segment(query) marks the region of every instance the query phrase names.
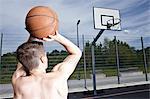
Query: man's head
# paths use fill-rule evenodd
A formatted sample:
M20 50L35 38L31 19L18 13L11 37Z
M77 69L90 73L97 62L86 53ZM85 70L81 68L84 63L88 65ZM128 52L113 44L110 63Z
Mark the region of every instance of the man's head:
M17 52L17 58L22 65L29 71L38 67L41 65L43 66L42 68L46 69L47 67L47 59L46 54L44 50L43 43L41 42L34 41L32 42L28 42L24 43L18 47L16 54Z

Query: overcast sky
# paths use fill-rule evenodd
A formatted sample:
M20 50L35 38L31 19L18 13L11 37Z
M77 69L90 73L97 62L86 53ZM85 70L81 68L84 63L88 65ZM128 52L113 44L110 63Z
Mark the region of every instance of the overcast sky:
M59 19L59 32L67 37L75 43L76 41L76 25L78 20L80 19L81 21L79 25L80 43L81 47L82 46L81 37L82 34L84 34L86 40L91 40L96 36L99 31L94 29L93 20L93 7L98 7L116 9L120 10L122 31L105 31L100 38L101 43L105 37L107 37L111 39L115 36L116 36L121 40L125 41L132 45L136 47L140 47L141 46L137 40L139 40L142 35L144 38L145 46L150 46L150 14L150 1L148 0L0 0L0 33L4 33L3 44L3 51L5 52L10 51L14 51L18 45L24 42L27 38L29 36L27 32L24 28L25 28L25 23L24 25L26 15L27 13L32 7L41 5L50 7L54 9L58 15Z

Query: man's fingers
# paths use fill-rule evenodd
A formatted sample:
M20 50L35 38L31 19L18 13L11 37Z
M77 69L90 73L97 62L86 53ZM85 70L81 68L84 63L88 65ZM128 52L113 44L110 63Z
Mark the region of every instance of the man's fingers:
M47 38L43 38L43 41L53 41L54 39Z
M56 34L57 36L58 32L56 29Z
M45 38L42 40L49 41L56 40L59 34L57 30L55 35L50 35L46 38Z

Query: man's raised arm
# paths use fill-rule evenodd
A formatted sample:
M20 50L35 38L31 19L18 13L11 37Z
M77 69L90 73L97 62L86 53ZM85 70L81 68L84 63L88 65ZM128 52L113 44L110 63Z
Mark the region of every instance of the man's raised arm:
M80 49L74 44L69 40L63 36L58 33L57 32L55 36L50 36L50 38L51 38L58 42L65 47L66 50L68 51L69 55L65 58L63 62L55 66L52 71L59 71L62 75L63 76L68 79L71 74L72 74L75 69L75 68L79 61L81 57L82 53Z

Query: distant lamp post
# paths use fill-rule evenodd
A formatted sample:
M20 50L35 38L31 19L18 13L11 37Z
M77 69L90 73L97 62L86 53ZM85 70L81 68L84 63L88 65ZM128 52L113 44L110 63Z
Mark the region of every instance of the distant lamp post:
M77 23L77 45L79 48L79 35L78 30L78 26L80 22L80 20L78 20ZM80 72L79 65L77 65L78 69L78 80L80 80Z
M80 20L78 20L77 23L77 45L79 48L79 35L78 30L78 26L80 22Z

